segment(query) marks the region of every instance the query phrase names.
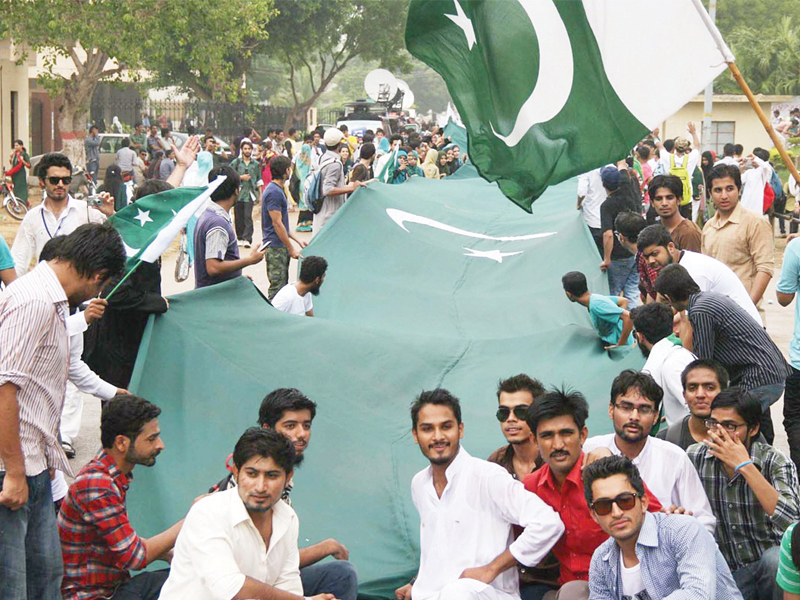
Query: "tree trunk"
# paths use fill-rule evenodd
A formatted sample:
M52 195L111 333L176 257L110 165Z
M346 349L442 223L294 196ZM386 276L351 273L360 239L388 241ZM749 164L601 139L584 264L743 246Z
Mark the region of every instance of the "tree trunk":
M62 151L70 160L74 168L81 167L86 168L86 156L84 142L87 131L87 122L92 98L99 81L98 73L84 69L80 74L73 74L64 87L62 104L60 108L59 123L62 145ZM102 69L103 61L99 65Z

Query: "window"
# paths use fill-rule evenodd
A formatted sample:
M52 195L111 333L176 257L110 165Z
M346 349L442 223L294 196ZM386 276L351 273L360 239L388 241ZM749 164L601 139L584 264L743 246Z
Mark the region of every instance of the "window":
M724 145L728 143L734 143L735 133L735 122L730 121L711 122L711 130L709 144L716 154L721 157Z
M106 136L101 134L101 138L100 153L109 153L113 154L117 152L121 143L122 138L114 136Z

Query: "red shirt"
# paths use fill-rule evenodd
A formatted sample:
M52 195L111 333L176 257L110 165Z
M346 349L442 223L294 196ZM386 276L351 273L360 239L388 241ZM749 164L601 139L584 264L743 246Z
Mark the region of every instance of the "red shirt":
M119 471L114 460L102 449L79 473L62 504L58 519L59 534L61 541L64 569L62 592L65 600L91 600L110 597L120 584L130 579L129 570L141 570L147 565L145 545L130 525L125 504L126 493L133 476Z
M609 537L592 518L584 493L581 468L585 454L581 453L580 457L559 490L551 471L547 464L526 477L523 482L526 489L536 494L559 514L565 528L564 534L555 545L553 551L561 566L559 585L575 580L588 581L589 569L593 552ZM650 502L648 510L657 513L662 507L658 500L646 489L646 493Z

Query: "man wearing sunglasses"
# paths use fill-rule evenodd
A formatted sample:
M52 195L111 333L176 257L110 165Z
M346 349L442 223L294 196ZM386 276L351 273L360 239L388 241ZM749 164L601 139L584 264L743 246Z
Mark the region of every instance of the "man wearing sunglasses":
M782 598L782 592L775 582L780 556L781 538L788 526L800 519L800 502L797 473L794 463L780 451L756 439L760 428L761 406L758 399L739 387L734 387L720 393L712 402L710 418L706 420L708 435L704 442L690 446L686 452L697 469L718 521L715 537L739 588L746 599L768 600Z
M653 598L701 598L711 600L741 600L742 596L720 551L711 535L694 519L686 515L647 513L648 501L642 479L636 466L625 456L613 456L599 459L585 468L583 476L584 492L593 519L610 538L593 553L589 576L590 597L594 600L643 600Z
M516 479L521 480L543 465L537 445L526 420L529 408L536 400L545 394L546 390L541 382L524 374L519 374L499 382L497 391L498 407L496 414L501 430L508 444L499 448L490 455L488 460L503 467ZM558 584L559 568L558 561L551 551L535 568L517 564L520 580L520 593L522 600L537 599L547 590L556 588ZM515 527L515 535L519 534L522 530Z
M69 194L69 187L72 180L72 166L70 160L62 153L49 153L43 156L37 167L40 185L43 191L43 200L41 204L30 209L21 223L11 250L18 276L22 276L29 271L33 261L37 261L43 247L53 236L70 234L81 225L88 223L101 223L114 213L113 197L106 197L100 207L89 207L85 201L74 199Z
M540 497L543 501L559 513L565 527L565 533L553 549L560 565L558 600L585 600L588 596L588 585L589 567L593 551L608 537L592 519L585 498L581 476L584 456L581 447L589 432L585 424L588 415L588 405L583 395L573 391L552 390L537 400L528 413L528 424L535 437L545 465L540 469L525 478L524 483L526 489ZM658 511L662 508L657 499L647 491L649 498L649 510ZM552 600L554 592L544 596L544 600Z
M650 436L652 428L658 420L663 391L649 374L626 369L613 380L608 411L616 433L597 436L587 439L583 446L584 452L590 455L588 462L593 458L592 451L598 448L609 449L612 454L626 456L635 464L654 495L669 512L684 510L694 515L709 531L713 532L716 520L697 473L684 451L674 444Z

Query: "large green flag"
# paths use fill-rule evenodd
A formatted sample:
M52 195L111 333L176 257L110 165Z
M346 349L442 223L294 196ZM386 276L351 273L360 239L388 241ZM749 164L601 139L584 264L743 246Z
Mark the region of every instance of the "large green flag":
M641 138L684 105L734 59L697 0L411 0L405 37L409 51L443 76L469 135L469 158L487 180L496 181L505 195L527 210L547 186L621 158Z
M157 260L186 225L190 218L204 209L212 193L226 179L222 176L217 178L205 188L183 187L143 197L115 214L109 220L122 237L128 259L128 265L131 269L139 262L153 262Z

